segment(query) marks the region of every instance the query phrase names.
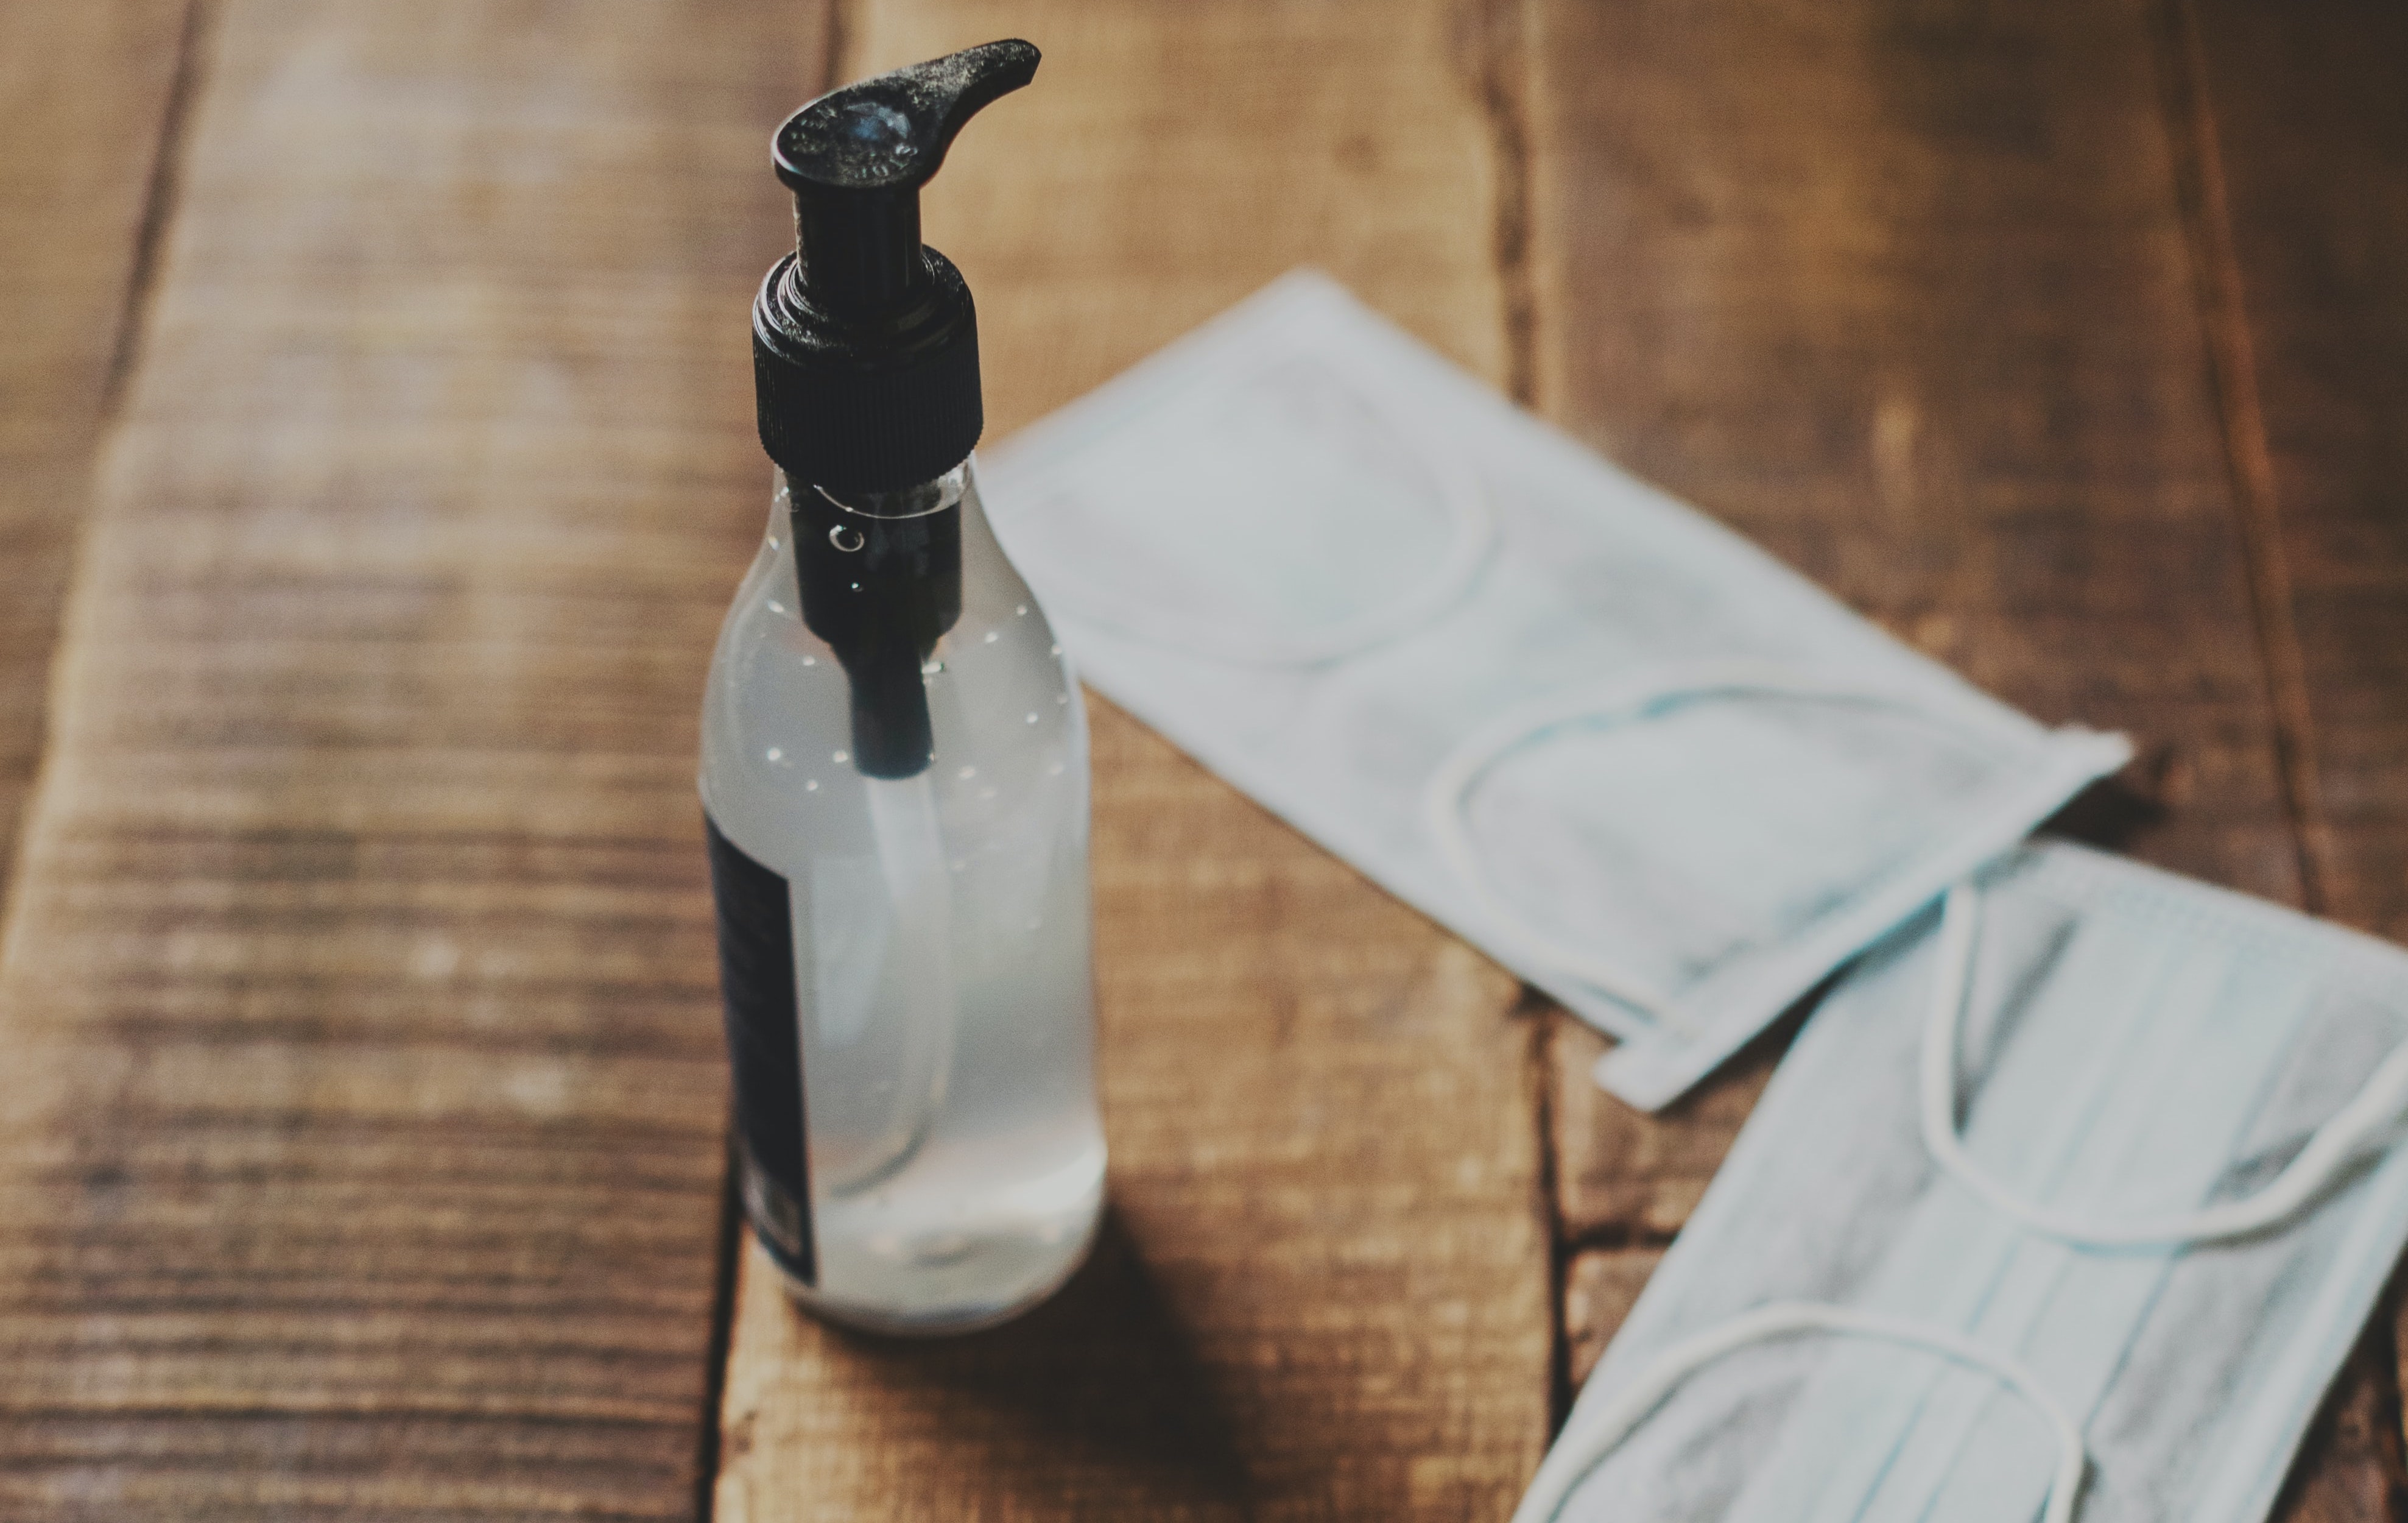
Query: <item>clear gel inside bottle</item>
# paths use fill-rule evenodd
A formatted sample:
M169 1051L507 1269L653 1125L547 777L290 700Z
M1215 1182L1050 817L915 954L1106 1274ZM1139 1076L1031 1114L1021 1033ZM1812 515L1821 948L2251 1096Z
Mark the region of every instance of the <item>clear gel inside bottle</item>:
M1043 614L988 529L969 461L910 490L838 498L779 478L767 535L724 625L708 683L699 785L710 824L738 1099L738 1162L748 1214L801 1303L830 1318L882 1331L953 1332L1004 1319L1056 1288L1082 1259L1101 1210L1105 1153L1095 1100L1087 851L1088 780L1084 711ZM928 525L958 546L958 613L944 565L895 559ZM938 609L899 636L894 617L846 623L859 598L884 609L920 595L924 582ZM781 999L792 1006L790 1036L775 1017ZM796 536L812 536L798 576ZM807 581L819 606L804 617Z

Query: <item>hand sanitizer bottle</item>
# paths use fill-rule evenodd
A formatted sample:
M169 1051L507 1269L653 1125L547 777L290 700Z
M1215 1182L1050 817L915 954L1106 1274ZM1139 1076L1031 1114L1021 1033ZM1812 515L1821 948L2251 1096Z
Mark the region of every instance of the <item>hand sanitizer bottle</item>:
M831 1320L890 1332L953 1332L996 1323L1045 1298L1078 1267L1101 1211L1105 1154L1094 1093L1086 735L1082 702L1042 611L989 530L970 454L982 424L973 302L955 266L920 243L918 193L969 115L1034 77L1037 50L1006 40L868 79L812 101L777 132L774 163L796 199L798 251L769 272L753 311L759 432L778 472L767 538L725 619L708 682L701 767L735 1099L737 1164L749 1219L798 1303Z

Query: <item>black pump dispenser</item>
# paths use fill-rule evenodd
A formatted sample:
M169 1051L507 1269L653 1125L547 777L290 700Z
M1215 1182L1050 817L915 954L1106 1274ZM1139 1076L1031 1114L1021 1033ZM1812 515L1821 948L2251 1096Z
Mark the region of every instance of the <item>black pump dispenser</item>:
M870 778L907 779L927 769L935 747L922 668L961 613L960 480L948 476L968 458L983 427L974 306L958 270L920 240L919 190L938 170L955 134L975 111L1032 79L1039 55L1031 44L999 41L858 82L821 97L789 118L773 138L777 175L795 193L797 250L770 270L753 309L757 415L763 446L789 479L798 589L805 624L832 648L849 678L853 766Z
M1040 55L1027 42L1007 39L852 84L815 100L786 121L772 140L777 174L795 195L798 251L771 269L754 307L754 352L759 427L764 448L792 479L847 495L897 490L935 478L968 457L982 427L974 309L968 287L951 262L920 242L919 189L938 172L954 136L975 111L1032 80Z

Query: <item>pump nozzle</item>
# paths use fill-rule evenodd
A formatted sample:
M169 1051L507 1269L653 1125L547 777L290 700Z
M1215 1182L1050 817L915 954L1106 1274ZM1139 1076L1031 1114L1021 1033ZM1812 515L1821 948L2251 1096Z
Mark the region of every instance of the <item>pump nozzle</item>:
M774 138L774 158L779 178L795 194L802 286L810 303L838 317L875 314L928 283L929 272L921 255L918 190L938 172L956 133L980 108L1032 81L1039 58L1038 49L1024 41L1006 39L907 67L839 89L806 106L784 123Z

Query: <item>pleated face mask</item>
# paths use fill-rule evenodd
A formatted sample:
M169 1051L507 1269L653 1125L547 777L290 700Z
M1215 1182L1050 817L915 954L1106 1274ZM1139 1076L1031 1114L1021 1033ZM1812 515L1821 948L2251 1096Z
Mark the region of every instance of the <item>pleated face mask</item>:
M2408 1150L2397 1147L2408 1076L2408 953L2277 908L2078 848L2043 842L2014 853L1866 955L1818 1010L1591 1379L1515 1521L1684 1518L2049 1523L2258 1523L2271 1509L2302 1434L2408 1239Z
M1892 639L1748 544L1531 420L1316 277L1293 276L996 451L983 472L999 535L1045 603L1085 679L1337 854L1619 1039L1598 1078L1632 1103L1654 1109L1689 1086L1838 966L2127 755L2117 738L2045 730Z

